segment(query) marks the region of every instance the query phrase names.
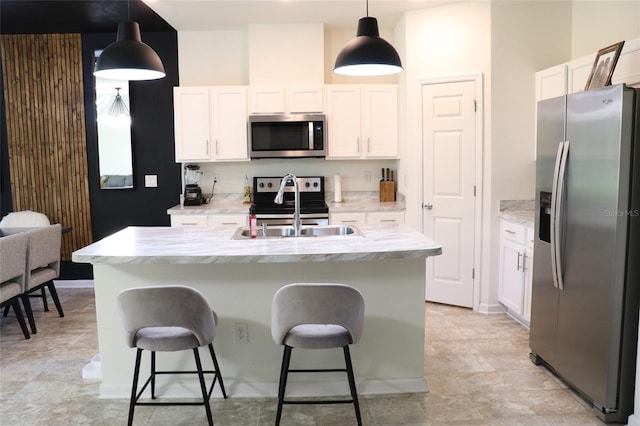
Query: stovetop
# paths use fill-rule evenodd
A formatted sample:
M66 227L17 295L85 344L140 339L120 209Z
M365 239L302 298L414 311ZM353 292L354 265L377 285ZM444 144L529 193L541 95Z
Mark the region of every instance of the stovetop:
M253 201L256 210L256 214L293 214L294 208L294 200L295 194L293 182L288 182L284 192L284 200L282 204L276 204L274 200L281 183L283 177L253 177ZM320 176L302 176L297 178L298 182L300 195L300 210L301 214L328 213L328 207L325 201L324 181L324 177Z

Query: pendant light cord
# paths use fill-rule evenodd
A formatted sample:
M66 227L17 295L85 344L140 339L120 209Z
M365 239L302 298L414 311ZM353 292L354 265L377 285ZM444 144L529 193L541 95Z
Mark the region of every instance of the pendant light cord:
M370 16L369 15L368 2L368 0L366 0L366 17Z

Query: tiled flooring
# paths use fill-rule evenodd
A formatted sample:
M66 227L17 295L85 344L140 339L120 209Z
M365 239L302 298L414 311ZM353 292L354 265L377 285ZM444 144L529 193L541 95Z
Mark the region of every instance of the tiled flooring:
M360 397L364 425L603 425L591 412L588 406L543 368L534 366L528 359L528 333L524 328L504 315L482 315L466 309L428 303L426 307L425 371L431 391L427 393ZM98 381L81 379L81 368L98 352L95 328L95 308L92 289L58 289L66 316L59 319L55 310L45 313L33 300L38 332L29 340L24 340L13 314L1 319L0 356L0 425L121 425L126 423L128 401L97 399ZM231 398L226 400L212 399L214 423L221 426L273 425L276 399ZM354 425L355 421L351 405L320 406L285 406L282 425ZM134 421L135 425L189 425L206 424L203 407L138 407Z

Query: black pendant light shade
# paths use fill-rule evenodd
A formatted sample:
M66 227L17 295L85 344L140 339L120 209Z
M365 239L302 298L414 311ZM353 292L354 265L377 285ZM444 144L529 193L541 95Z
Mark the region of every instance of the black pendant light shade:
M356 76L372 76L394 74L402 71L402 66L400 58L393 46L379 36L378 24L376 18L366 16L360 19L358 23L357 35L354 39L347 43L337 57L335 63L334 72L338 74Z
M106 47L97 59L95 68L94 75L102 78L124 80L152 80L162 78L166 75L162 61L156 52L149 46L141 41L139 24L133 21L118 23L117 40Z

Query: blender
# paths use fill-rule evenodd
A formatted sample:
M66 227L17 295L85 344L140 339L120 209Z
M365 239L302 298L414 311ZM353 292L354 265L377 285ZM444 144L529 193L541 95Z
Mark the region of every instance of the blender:
M184 169L184 177L185 185L183 206L195 206L204 204L204 200L200 186L200 180L203 173L200 169L200 166L193 164L187 164Z

